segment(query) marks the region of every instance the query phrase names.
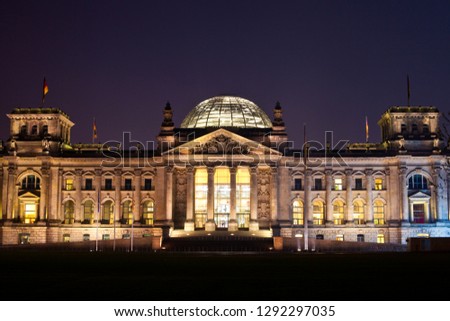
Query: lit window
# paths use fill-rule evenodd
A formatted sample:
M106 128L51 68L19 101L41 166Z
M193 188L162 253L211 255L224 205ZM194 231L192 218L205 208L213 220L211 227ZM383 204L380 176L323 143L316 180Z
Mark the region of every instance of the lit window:
M383 188L383 179L381 178L375 178L375 190L382 190Z
M64 203L64 224L73 224L74 222L74 202L70 200Z
M250 219L250 174L248 168L238 168L236 174L236 211L238 227L241 228L248 228Z
M142 220L143 218L143 224L148 225L153 225L154 208L154 204L153 201L148 200L150 201L145 201L143 204L143 214Z
M303 225L304 223L304 219L303 208L304 210L303 203L299 200L295 200L293 203L293 224L296 225Z
M94 205L93 201L89 200L88 200L84 202L83 207L83 223L86 224L92 224L93 222L93 215Z
M34 201L33 203L29 202L31 203L25 203L24 206L24 215L23 222L27 224L31 224L34 223L37 217L37 205Z
M128 200L124 202L122 206L122 223L125 224L131 225L133 222L132 203L130 200Z
M355 224L364 224L364 204L362 203L363 202L358 200L353 203L353 220Z
M344 235L340 234L336 235L336 241L344 241Z
M230 209L230 173L228 168L218 168L215 170L214 181L214 219L216 224L218 228L227 228L228 224Z
M103 205L102 220L102 224L112 224L114 220L114 205L112 201L108 200Z
M339 225L345 224L344 223L344 206L343 202L339 201L336 201L333 205L333 210L334 224Z
M377 243L385 243L385 239L384 234L378 234L377 237Z
M63 242L70 242L70 234L63 234Z
M73 178L66 178L65 181L65 190L70 191L74 190L74 182Z
M384 203L378 200L374 202L374 208L373 206L374 212L374 224L378 225L382 225L385 224L384 211Z
M194 203L195 223L195 227L199 228L203 228L206 222L207 212L207 203L208 183L207 185L208 178L208 174L206 168L198 168L195 172L195 198Z
M20 233L19 236L19 244L23 245L25 244L29 244L30 242L30 234L28 233Z
M313 224L316 225L320 225L324 224L324 206L323 202L317 200L313 202Z
M334 181L334 190L342 190L343 188L342 178L335 178Z

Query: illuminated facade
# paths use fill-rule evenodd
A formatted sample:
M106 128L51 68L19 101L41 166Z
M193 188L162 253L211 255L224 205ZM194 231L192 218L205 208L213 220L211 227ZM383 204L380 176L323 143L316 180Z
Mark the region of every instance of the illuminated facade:
M177 128L172 120L172 108L168 104L163 111L164 116L156 150L148 150L142 144L126 150L98 144L70 144L70 130L73 125L68 116L57 108L18 108L10 112L10 137L1 150L1 220L0 238L2 244L43 243L100 239L129 238L132 230L135 238L174 233L199 231L266 231L267 235L290 237L304 235L307 222L309 237L318 239L363 242L405 243L407 238L415 236L450 236L449 208L450 188L449 150L438 134L439 111L433 107L391 107L381 117L382 142L378 144L366 143L350 144L337 151L328 146L320 149L308 143L301 151L290 148L280 105L274 108L272 121L254 102L235 96L217 96L204 101L195 107Z

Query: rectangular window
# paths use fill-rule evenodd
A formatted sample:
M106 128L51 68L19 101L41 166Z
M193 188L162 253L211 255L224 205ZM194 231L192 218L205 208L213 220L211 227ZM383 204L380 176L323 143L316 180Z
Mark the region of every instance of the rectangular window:
M355 181L355 190L362 190L363 188L362 179L360 178L356 178Z
M93 182L91 178L87 178L86 180L85 178L85 190L92 190L93 188Z
M110 235L108 234L103 234L102 236L102 240L110 240Z
M320 178L316 178L314 181L314 189L317 190L322 190L322 179Z
M124 188L126 190L132 190L132 179L125 179L125 183Z
M105 179L105 190L111 190L113 189L112 184L112 179Z
M65 181L65 190L69 191L74 190L74 182L73 178L67 178Z
M343 187L342 178L335 178L334 181L334 190L339 190L339 191L343 189Z
M30 238L30 234L28 233L20 233L19 236L19 244L23 245L24 244L28 244L30 243L29 238Z
M90 234L83 234L83 241L90 241Z
M377 237L377 243L385 243L385 239L383 234L378 234Z
M294 190L301 190L302 188L302 179L298 178L295 178L294 181Z
M364 242L365 240L364 234L358 234L357 237L357 242Z
M63 234L63 242L70 242L70 234Z
M151 190L152 188L152 179L144 179L144 190Z
M344 241L344 235L340 234L336 235L336 241Z
M382 190L383 188L383 182L382 178L375 178L375 190Z

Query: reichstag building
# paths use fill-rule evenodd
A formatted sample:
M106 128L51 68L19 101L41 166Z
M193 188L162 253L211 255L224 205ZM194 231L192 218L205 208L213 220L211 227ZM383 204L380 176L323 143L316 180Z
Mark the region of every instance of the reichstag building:
M213 234L222 231L265 234L271 236L293 237L308 231L309 238L340 241L405 244L409 237L425 237L450 236L449 208L450 190L449 148L439 135L439 110L429 106L394 106L387 109L378 122L383 136L381 143L352 143L336 151L330 146L316 148L307 142L300 150L292 148L287 135L281 105L276 103L271 118L253 102L237 96L216 96L203 101L193 108L178 127L172 120L172 107L168 104L162 109L162 123L155 147L151 149L140 144L126 148L101 144L71 144L71 129L74 124L66 113L56 108L16 108L9 113L10 135L1 146L0 197L1 203L0 244L48 243L129 238L131 231L134 238L202 231Z

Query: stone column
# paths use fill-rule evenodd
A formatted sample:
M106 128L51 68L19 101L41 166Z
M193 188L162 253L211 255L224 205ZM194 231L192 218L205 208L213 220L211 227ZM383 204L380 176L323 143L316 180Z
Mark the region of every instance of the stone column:
M80 169L76 169L75 172L75 191L76 189L75 196L75 218L74 216L75 223L79 223L83 221L82 204L81 206L82 200L82 170Z
M214 167L208 167L207 169L208 177L208 181L207 202L207 221L205 225L205 230L208 231L213 231L217 228L216 227L214 219Z
M333 214L332 197L332 170L330 169L326 169L325 172L326 195L325 196L326 202L325 206L326 210L326 214L325 221L328 223L332 223L334 220Z
M0 169L2 174L1 186L2 190L1 194L2 200L2 219L7 219L7 212L8 194L7 192L8 188L8 179L9 177L8 172L8 168L4 167Z
M102 170L100 169L95 169L95 191L96 195L95 196L95 200L94 204L95 208L94 218L93 221L96 222L100 222L102 218L101 208L102 210L101 204L102 198L101 200L102 180Z
M140 219L142 215L141 206L141 178L142 170L140 169L135 169L134 172L134 190L133 199L133 216L134 222L139 222Z
M230 231L236 231L238 230L238 226L236 214L236 175L237 169L236 167L232 167L228 170L230 170L230 219L228 229Z
M166 217L165 217L167 224L171 224L173 220L173 167L166 166L166 180L165 184L166 184L165 199Z
M47 220L48 200L49 183L50 175L50 170L48 166L43 166L41 169L42 178L41 183L41 187L40 185L41 191L39 209L39 215L38 220L43 221Z
M64 220L64 216L62 204L63 196L62 190L64 185L63 177L64 171L61 167L58 171L58 188L57 207L57 216L55 224L56 222L59 223L60 223Z
M366 213L366 222L373 223L373 178L372 176L373 172L370 168L365 171L366 179L366 202L367 206Z
M50 170L49 198L48 202L50 205L48 211L48 216L47 220L51 223L53 222L57 222L58 216L58 212L60 205L60 201L59 193L60 195L59 176L60 170L56 167L51 167Z
M385 218L386 222L390 222L391 220L390 206L392 199L391 195L390 176L390 170L391 169L387 168L385 170L386 198L387 204L385 207Z
M250 169L250 223L249 230L251 231L255 231L259 230L259 224L257 220L258 216L258 192L257 171L257 167L253 165Z
M446 187L447 189L447 211L444 211L443 216L443 220L446 221L450 220L450 214L449 216L450 208L450 171L448 171L446 175L447 175Z
M14 213L14 209L15 199L17 197L16 192L16 188L15 184L17 177L17 173L16 175L17 170L15 166L16 165L10 165L8 168L8 184L7 195L8 193L7 200L7 220L12 220L17 217L17 213Z
M279 182L278 189L279 189L278 194L279 198L278 203L278 220L280 227L284 227L289 228L292 226L292 222L290 219L290 212L291 184L292 180L291 173L291 169L284 164L278 168Z
M353 207L352 186L352 171L351 169L347 169L345 170L346 178L346 218L348 223L353 223Z
M408 188L406 178L406 174L407 168L405 167L400 167L399 170L399 178L400 184L399 189L401 198L402 220L403 223L408 223L410 222L410 218L408 206Z
M305 199L304 208L304 226L307 226L308 223L313 221L312 210L312 170L310 169L306 169L305 172L304 194Z
M184 228L185 231L190 232L195 230L194 215L194 168L192 167L187 167L187 175L186 182L187 186L186 191L186 219L185 223Z
M279 191L278 186L278 171L277 167L271 167L271 220L271 227L279 227L278 216L278 202L279 198L278 191Z
M120 194L121 188L121 176L122 172L121 169L117 169L114 171L115 177L114 181L115 195L114 218L114 222L120 222L121 218L121 192Z
M447 197L448 197L447 179L447 175L444 169L440 166L436 166L433 170L433 177L436 183L436 217L438 221L444 221L448 220L448 201Z

